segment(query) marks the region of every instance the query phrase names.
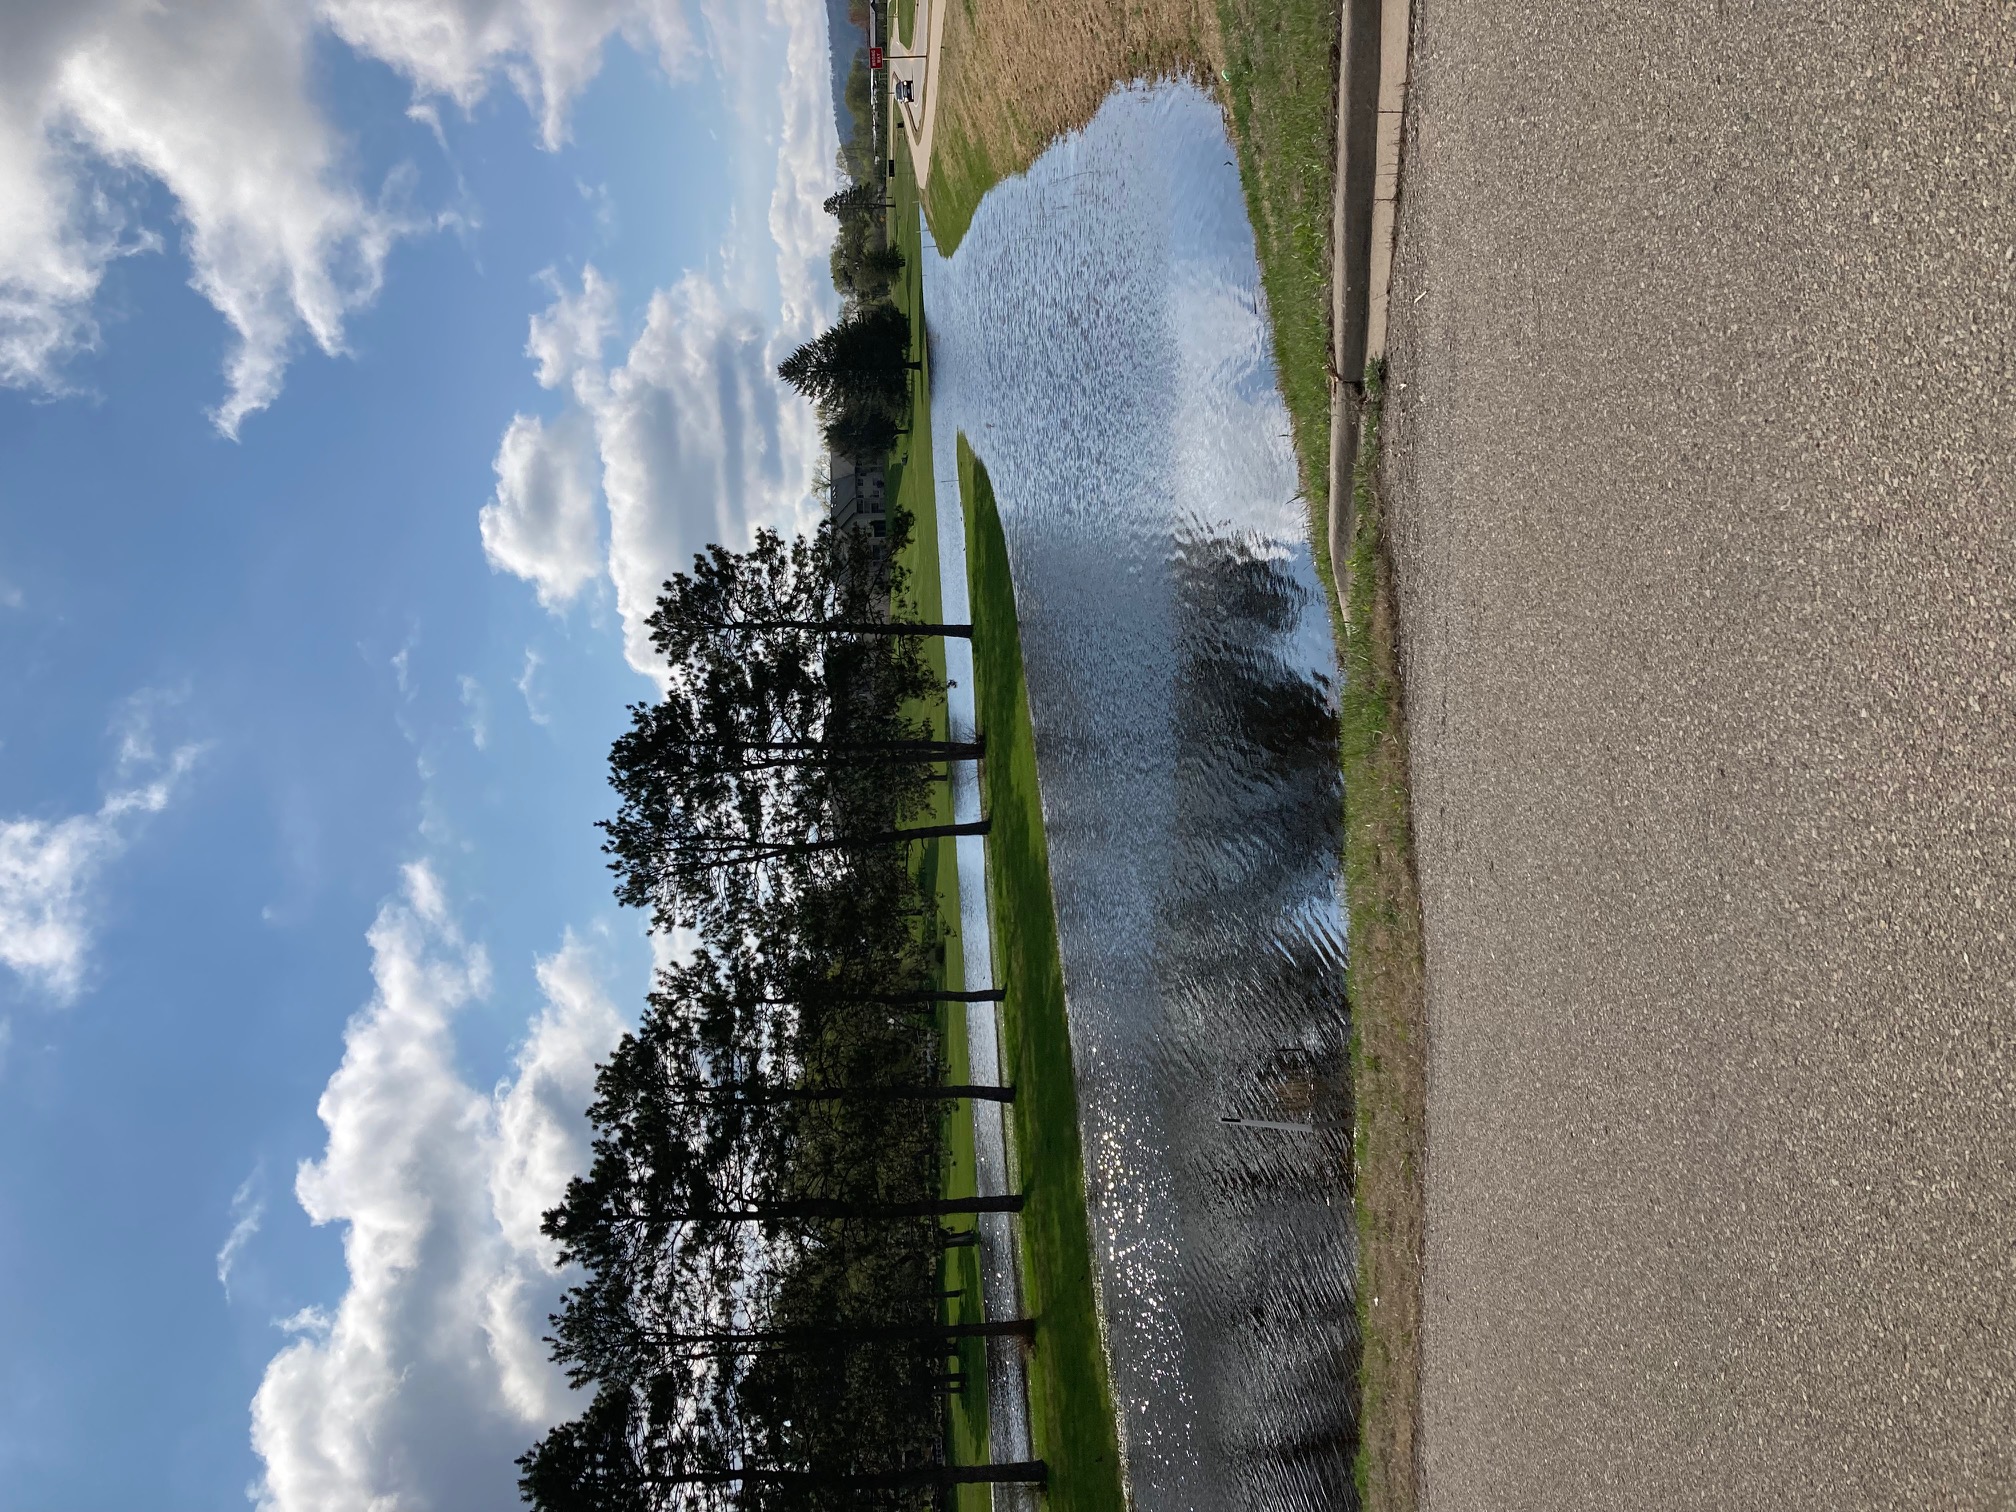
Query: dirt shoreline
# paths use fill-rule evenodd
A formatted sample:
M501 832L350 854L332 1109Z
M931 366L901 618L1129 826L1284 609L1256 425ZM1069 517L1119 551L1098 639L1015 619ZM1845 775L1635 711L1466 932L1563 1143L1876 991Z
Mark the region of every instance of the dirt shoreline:
M2016 1482L2016 1215L2008 1180L2016 1164L2016 674L2016 389L2011 383L2016 34L1997 5L1680 6L1591 13L1567 1L1419 0L1391 339L1383 489L1397 573L1427 959L1429 1148L1421 1444L1425 1506L1437 1509L2004 1506Z

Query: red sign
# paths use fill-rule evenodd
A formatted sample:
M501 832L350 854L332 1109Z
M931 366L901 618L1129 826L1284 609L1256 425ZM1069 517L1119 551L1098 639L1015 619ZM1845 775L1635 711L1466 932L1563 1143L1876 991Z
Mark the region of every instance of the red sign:
M884 66L884 50L878 46L870 46L869 51L869 66L872 71L881 71Z

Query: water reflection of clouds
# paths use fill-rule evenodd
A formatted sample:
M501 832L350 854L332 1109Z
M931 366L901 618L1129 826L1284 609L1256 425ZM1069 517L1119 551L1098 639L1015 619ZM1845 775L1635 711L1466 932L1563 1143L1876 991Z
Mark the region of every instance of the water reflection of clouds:
M1342 931L1336 876L1341 813L1335 743L1336 668L1275 376L1253 245L1217 106L1189 85L1119 90L1092 123L983 202L955 260L925 259L934 377L934 451L963 429L990 468L1014 570L1070 1008L1101 1302L1134 1507L1143 1509L1350 1506L1356 1339ZM1224 1123L1231 1114L1314 1126L1307 1134Z

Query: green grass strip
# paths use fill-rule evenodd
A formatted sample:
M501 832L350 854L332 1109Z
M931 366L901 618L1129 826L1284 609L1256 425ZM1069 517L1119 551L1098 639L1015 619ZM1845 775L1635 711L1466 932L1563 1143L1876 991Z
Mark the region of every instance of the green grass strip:
M1218 0L1224 64L1216 92L1228 108L1273 334L1280 388L1292 419L1305 498L1321 501L1327 495L1330 421L1330 324L1331 226L1335 177L1336 49L1339 23L1335 0ZM1320 530L1314 535L1319 553L1326 549Z
M913 530L898 560L907 573L912 618L942 621L942 591L934 472L931 447L928 371L919 370L913 385L910 435L899 442L886 467L886 486L897 510L909 514ZM899 173L893 184L890 239L906 253L905 271L891 293L912 319L912 356L926 361L922 305L919 212L906 144L898 149ZM948 1453L952 1463L979 1464L989 1457L985 1340L961 1340L958 1366L971 1385L950 1399L947 1419ZM944 838L919 846L919 881L924 896L936 898L937 921L946 933L939 983L963 989L964 970L954 841ZM944 1197L970 1197L978 1191L971 1105L960 1104L947 1110L942 1190ZM978 1249L947 1250L941 1269L942 1289L964 1293L947 1303L946 1320L964 1323L985 1321ZM949 1003L941 1007L939 1021L950 1081L970 1081L964 1007ZM953 1512L987 1512L988 1487L956 1487ZM939 825L952 821L949 784L940 784L924 822ZM926 657L941 678L945 671L944 643L935 639L926 645ZM946 710L942 699L931 712L936 738L946 738ZM972 1228L972 1218L949 1219L947 1228Z
M1033 1451L1050 1465L1050 1512L1117 1512L1124 1504L1115 1412L1098 1320L1075 1084L1031 720L1024 681L1013 583L995 499L984 468L961 436L957 461L967 527L978 725L987 743L982 782L984 809L993 822L989 838L989 898L998 978L1006 988L1002 1027L1007 1072L1018 1091L1011 1113L1021 1180L1027 1199L1021 1223L1026 1302L1039 1327L1029 1366Z
M950 258L956 251L986 193L1007 174L979 140L941 129L934 138L930 180L925 196L925 210L940 254Z

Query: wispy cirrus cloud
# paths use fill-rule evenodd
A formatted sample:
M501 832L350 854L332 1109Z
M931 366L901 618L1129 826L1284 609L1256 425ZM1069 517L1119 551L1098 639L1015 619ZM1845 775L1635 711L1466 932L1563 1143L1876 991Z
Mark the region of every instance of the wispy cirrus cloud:
M263 1182L263 1168L256 1168L234 1192L230 1205L231 1228L216 1257L216 1276L228 1302L232 1295L232 1279L240 1256L259 1231L265 1212L265 1201L260 1189Z
M669 73L683 71L693 42L681 0L322 0L316 9L335 33L363 53L386 61L410 79L419 93L445 95L467 110L501 77L508 80L538 118L543 143L555 148L566 139L568 105L599 71L605 43L619 31L642 49L652 50Z
M480 682L474 677L464 674L458 680L464 713L464 722L474 745L479 751L487 749L489 738L489 702L487 693Z
M528 717L535 725L544 727L551 725L551 715L546 708L539 687L537 674L545 662L536 649L527 647L522 673L516 681L516 686L524 702Z
M155 748L147 697L131 703L122 721L116 782L95 811L54 819L21 816L0 820L0 962L28 985L59 1005L73 1001L86 979L95 923L100 911L97 887L106 869L127 849L144 818L164 810L202 753L201 745L185 743L163 757Z

